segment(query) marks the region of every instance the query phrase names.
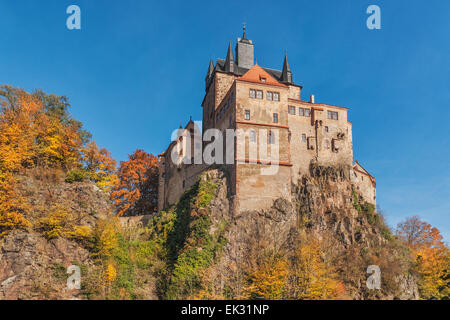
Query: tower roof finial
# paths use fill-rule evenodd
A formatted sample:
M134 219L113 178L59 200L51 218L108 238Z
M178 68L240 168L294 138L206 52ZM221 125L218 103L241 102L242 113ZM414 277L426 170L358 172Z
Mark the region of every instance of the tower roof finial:
M241 23L243 24L243 35L242 40L247 40L246 35L246 22Z

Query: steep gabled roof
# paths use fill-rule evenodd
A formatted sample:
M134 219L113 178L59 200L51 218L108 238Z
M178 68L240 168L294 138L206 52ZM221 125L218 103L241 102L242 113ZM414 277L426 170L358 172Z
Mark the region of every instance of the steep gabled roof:
M237 80L239 80L257 83L278 86L283 87L287 87L287 86L281 83L271 75L265 70L258 65L256 64L242 76Z

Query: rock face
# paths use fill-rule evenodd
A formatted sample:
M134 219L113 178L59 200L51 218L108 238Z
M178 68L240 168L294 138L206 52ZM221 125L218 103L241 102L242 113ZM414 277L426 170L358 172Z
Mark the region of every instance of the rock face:
M0 240L0 299L76 299L81 298L79 290L67 290L67 267L74 264L87 266L92 263L90 255L84 244L63 238L48 240L34 228L27 230L15 230L11 232L4 238ZM92 183L85 182L69 184L56 175L52 177L28 174L29 175L19 177L20 192L29 200L31 210L25 216L34 224L54 206L59 206L71 212L78 225L94 226L97 219L106 216L111 210L107 195Z
M255 254L255 250L268 247L287 252L294 251L298 243L297 239L300 233L316 237L329 243L332 248L332 255L346 289L348 299L418 299L418 289L414 278L409 271L411 261L405 249L394 238L384 223L382 218L370 205L364 204L361 196L357 194L349 176L350 168L344 167L323 167L311 165L310 174L301 176L293 188L293 200L277 199L270 210L250 211L234 216L231 209L232 203L228 195L227 176L219 170L208 173L219 183L216 193L216 197L211 204L211 218L217 223L224 218L230 223L226 236L228 241L221 259L213 269L212 276L219 291L230 285L230 281L241 279L248 264L248 258ZM379 265L382 273L382 290L369 290L366 285L367 276L366 269L371 264ZM239 296L239 287L230 288L233 296Z

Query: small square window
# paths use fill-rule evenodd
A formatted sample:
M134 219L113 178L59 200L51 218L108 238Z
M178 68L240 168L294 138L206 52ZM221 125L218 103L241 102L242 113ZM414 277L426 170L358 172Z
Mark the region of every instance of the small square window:
M245 110L245 120L250 120L250 110Z
M296 108L293 106L289 106L288 109L289 114L294 115L295 115Z
M273 123L278 123L278 113L273 113Z
M304 112L306 110L303 108L299 108L299 116L304 116Z
M273 93L269 91L268 91L266 95L267 99L268 100L272 101L273 99Z
M257 90L256 93L256 98L259 99L263 99L263 91L259 90Z

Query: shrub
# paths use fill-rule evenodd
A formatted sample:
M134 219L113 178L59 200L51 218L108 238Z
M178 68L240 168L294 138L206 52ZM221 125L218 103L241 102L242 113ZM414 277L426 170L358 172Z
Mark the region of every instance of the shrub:
M83 169L71 169L67 174L65 180L66 183L81 182L86 178L87 174Z

